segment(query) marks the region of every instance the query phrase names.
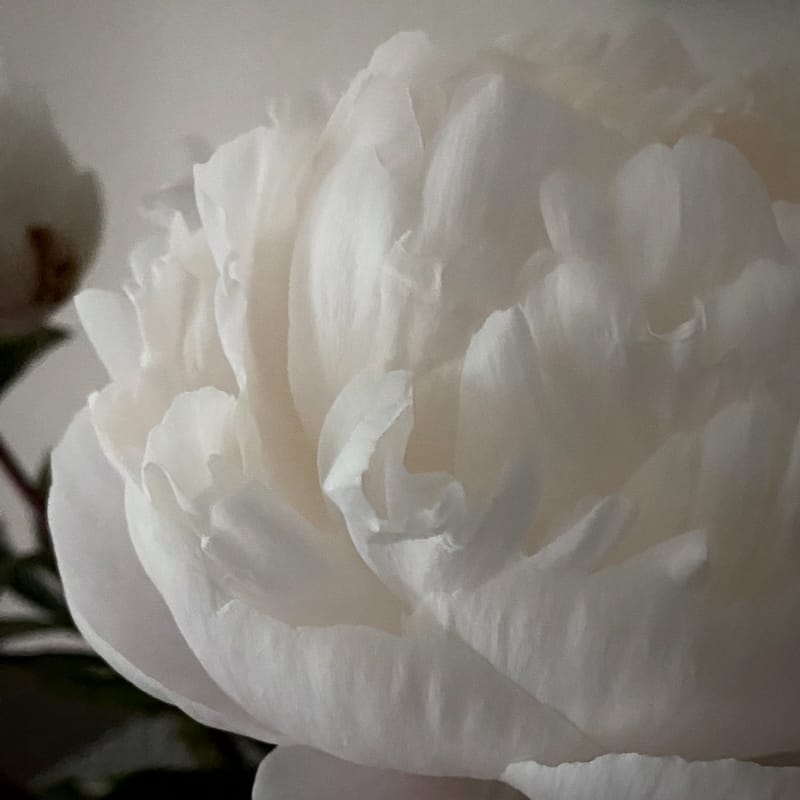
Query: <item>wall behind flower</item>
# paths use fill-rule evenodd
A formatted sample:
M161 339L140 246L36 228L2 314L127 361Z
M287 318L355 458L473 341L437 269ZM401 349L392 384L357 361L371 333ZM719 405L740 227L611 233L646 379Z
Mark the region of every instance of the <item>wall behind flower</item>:
M398 29L423 28L455 54L502 33L528 28L545 19L563 19L575 14L609 15L609 9L632 5L664 7L685 34L696 59L713 69L722 59L757 65L775 54L790 57L800 29L800 5L792 0L738 2L629 0L491 0L133 0L0 0L0 47L11 78L40 85L50 103L59 129L79 161L97 170L104 185L107 217L103 244L87 285L116 287L126 273L126 253L145 228L135 215L138 199L184 169L180 139L191 132L217 143L263 120L268 99L326 81L333 85L364 63L373 47ZM104 377L86 342L79 336L31 374L6 397L0 409L0 428L31 468L57 438L88 392L100 385ZM18 531L23 515L5 485L0 483L0 506ZM62 322L74 324L75 314L70 309L61 313Z

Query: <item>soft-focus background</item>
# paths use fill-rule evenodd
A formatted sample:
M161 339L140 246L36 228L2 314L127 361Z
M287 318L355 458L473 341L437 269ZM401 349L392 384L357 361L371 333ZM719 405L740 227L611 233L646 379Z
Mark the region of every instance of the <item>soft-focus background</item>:
M181 137L193 133L218 143L264 120L268 100L323 82L335 88L367 60L373 47L400 29L422 28L455 55L504 33L530 28L545 21L564 23L577 14L613 22L625 7L638 6L664 9L682 31L697 61L713 71L730 62L745 68L774 58L799 60L800 4L794 0L705 1L607 0L421 0L0 0L0 52L11 80L38 84L49 102L59 130L79 162L97 170L105 190L106 214L103 245L85 284L106 288L117 286L126 274L126 252L145 229L136 212L138 200L187 169ZM77 336L28 375L0 404L0 430L32 471L55 441L89 392L103 383L102 373L83 338ZM114 720L85 721L78 706L36 708L36 692L0 684L0 770L31 771ZM0 481L0 509L24 547L25 514L6 484ZM35 720L50 715L46 739L34 746L31 736L44 736ZM69 308L58 318L72 325L76 316Z

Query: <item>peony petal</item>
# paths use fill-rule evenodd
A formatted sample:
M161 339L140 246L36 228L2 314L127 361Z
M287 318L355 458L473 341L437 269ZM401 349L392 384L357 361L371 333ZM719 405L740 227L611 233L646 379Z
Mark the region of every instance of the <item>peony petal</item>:
M139 366L142 346L134 307L127 298L116 292L91 289L85 290L75 297L75 303L81 323L91 343L112 380L119 380Z
M186 645L159 593L145 574L132 547L125 524L122 482L101 452L85 410L77 416L53 454L53 486L50 496L49 517L60 573L72 616L85 639L112 667L145 692L177 706L201 723L270 741L284 739L254 719L217 687Z
M548 540L548 531L558 515L588 496L597 497L613 492L647 452L654 439L653 426L643 417L654 406L648 374L635 359L635 343L644 336L641 308L636 298L611 266L587 261L566 261L532 284L523 308L535 343L535 362L533 373L537 381L533 410L527 417L534 428L541 494L533 542L538 546ZM645 402L638 402L637 391L646 395Z
M190 232L181 216L175 215L167 232L166 253L157 256L137 275L139 285L128 290L136 308L144 349L142 359L145 364L168 364L188 389L208 383L229 390L234 384L231 367L222 348L215 318L215 292L218 278L207 242L201 233Z
M272 129L259 128L221 147L208 163L194 170L198 208L219 275L216 290L214 313L222 347L233 370L240 390L246 387L261 439L271 445L263 451L269 483L309 519L324 519L321 496L314 480L314 454L305 437L290 393L287 366L288 301L292 238L319 133L318 104L313 104L307 115L277 122Z
M294 402L311 438L316 439L326 412L341 389L360 371L382 356L373 357L374 336L379 310L375 301L380 292L383 265L393 244L405 228L399 188L391 173L380 161L374 150L354 151L332 170L320 190L298 237L293 257L290 292L289 372Z
M143 467L147 468L148 464L157 464L167 475L183 507L187 509L215 484L209 461L215 456L227 465L243 468L242 455L235 418L236 400L232 396L211 387L206 387L194 391L177 394L158 424L150 430L143 459Z
M708 364L720 363L732 350L740 358L740 367L754 372L780 368L787 360L786 350L792 348L800 333L800 326L795 321L800 310L800 270L796 264L786 266L767 261L757 261L745 268L736 280L721 287L711 297L705 308L708 330L703 343L703 354Z
M162 418L175 395L186 387L180 384L180 376L165 368L147 367L128 374L120 381L111 383L88 398L93 425L105 456L121 474L139 481L147 438L151 430Z
M545 767L531 762L511 764L501 778L533 800L657 800L777 800L792 800L800 795L800 769L787 767L766 767L752 763L730 760L691 762L676 758L658 758L629 754L603 756L588 763L563 764L556 767Z
M578 174L567 172L555 172L542 183L540 193L541 210L548 236L553 249L565 260L584 260L603 263L610 262L613 256L611 234L613 230L609 212L604 199L591 183Z
M205 527L201 542L211 575L234 596L240 597L266 611L274 617L292 625L334 625L344 623L368 625L388 631L398 631L401 626L401 608L392 595L376 579L350 547L345 546L335 537L314 528L292 508L286 505L273 493L261 485L239 479L240 487L211 505L209 527Z
M178 395L148 438L144 459L144 472L151 475L155 468L166 480L191 526L195 528L212 577L235 597L242 597L287 623L312 624L362 623L393 630L399 629L399 608L390 595L352 551L337 538L314 528L302 515L259 481L263 477L257 459L261 447L256 444L256 459L249 456L256 435L245 403L210 387ZM369 604L362 603L365 596L372 597Z
M725 142L701 137L687 137L674 147L675 163L682 192L682 232L681 261L687 268L699 270L706 282L718 282L760 257L781 260L785 252L772 210L769 196L761 179L738 150Z
M481 778L496 776L511 759L557 763L575 752L582 758L597 756L599 750L561 716L537 702L498 674L486 662L437 630L420 624L401 637L364 626L344 625L294 628L278 621L256 606L234 597L213 580L198 537L180 523L183 518L167 482L150 473L147 484L149 499L131 481L127 484L126 501L134 544L147 572L162 593L184 637L214 680L258 719L295 740L365 765L386 767L425 774L455 774Z
M796 262L800 262L800 203L779 202L774 204L773 209L775 213L777 223L787 247L793 255Z
M412 602L433 590L453 590L480 582L519 555L521 541L530 526L534 502L533 457L524 445L498 464L499 473L490 475L485 487L476 481L468 498L461 483L445 473L409 473L403 463L413 421L410 375L395 371L376 379L361 375L342 392L327 417L320 440L320 477L325 493L341 511L356 550L380 579L397 593ZM482 357L494 361L496 390L503 378L512 382L511 392L498 391L506 400L521 387L512 383L526 372L524 341L530 338L521 312L498 313L475 348L473 368ZM479 386L479 372L474 372L462 385L477 395L491 385ZM495 442L473 445L481 452L502 447ZM517 321L510 333L518 333L521 339L501 335L512 321ZM470 409L483 420L482 397ZM462 452L462 465L470 463L467 454ZM511 439L506 435L501 446L509 446ZM523 319L523 334L519 334L519 319ZM501 353L507 346L513 355ZM475 421L466 413L462 420ZM462 440L467 441L467 433L462 429Z
M458 423L455 458L455 476L464 487L475 506L479 509L495 498L504 479L525 460L531 460L532 430L528 421L535 415L536 385L533 373L534 345L525 316L518 305L510 309L493 313L472 338L464 358L458 405ZM531 473L528 492L532 508L535 489L534 477Z
M438 52L424 32L418 31L404 31L396 34L376 48L366 71L374 75L383 75L389 77L404 77L413 81L425 75L430 66L438 60Z
M493 781L453 778L429 777L383 769L368 768L344 761L306 747L280 747L263 760L258 770L253 791L253 800L341 800L346 797L355 800L520 800L523 796L510 787Z
M661 144L655 144L643 149L627 162L618 173L612 195L615 204L619 230L620 250L626 258L631 275L646 293L657 291L670 277L674 269L681 230L681 188L675 167L673 151Z
M531 561L542 569L571 571L586 574L593 570L618 540L630 521L631 512L630 505L616 495L597 502L590 511L533 556Z
M791 684L800 665L800 633L789 621L800 609L791 570L771 571L773 583L766 592L763 583L735 603L718 594L728 588L726 551L701 529L658 543L614 566L601 566L589 576L541 567L536 555L514 565L481 586L452 597L445 592L425 598L424 606L435 618L533 696L561 712L609 750L627 751L638 749L653 754L678 754L688 758L711 759L731 756L742 758L794 750L799 699ZM725 531L737 558L752 543L736 541L736 530ZM615 517L609 515L605 524L616 525ZM595 532L602 539L614 532ZM753 581L742 582L746 592Z
M688 560L703 560L706 545L701 531L662 544L623 564L591 573L550 568L534 556L516 563L485 584L453 598L444 593L426 599L425 606L440 623L485 657L497 669L546 705L556 709L608 749L653 748L663 734L664 720L672 720L677 695L693 691L693 655L699 643L700 630L689 622L698 614L698 588L679 578ZM616 515L608 514L594 518L595 536L612 539L620 525Z
M206 164L195 166L195 185L196 199L205 234L221 279L217 291L217 320L223 347L241 387L259 376L250 356L254 349L260 353L265 343L250 337L250 322L255 314L261 326L259 333L270 344L262 369L275 381L271 371L285 368L285 361L279 368L273 364L281 352L276 344L285 340L289 258L284 240L296 221L301 192L309 173L310 157L318 132L313 120L297 125L276 125L272 129L258 128L220 147ZM285 374L278 379L285 383Z
M577 116L574 112L538 91L500 74L485 74L467 82L451 103L451 112L436 142L424 184L420 244L423 251L436 253L454 267L445 271L445 289L453 302L479 301L492 309L509 305L517 273L527 258L544 244L544 231L538 210L541 181L550 173L560 168L576 169L596 180L618 163L628 147L610 131Z
M415 172L420 165L423 153L423 140L417 113L422 110L424 119L432 111L442 90L435 88L435 76L439 70L439 56L426 35L420 32L404 32L394 36L375 50L368 66L357 75L334 109L321 138L318 169L322 175L350 150L373 150L388 169Z
M760 178L737 150L726 142L698 136L684 138L672 149L653 144L639 152L619 173L614 194L621 247L626 256L632 280L639 282L652 303L658 329L662 329L675 321L666 317L667 310L682 312L695 295L702 297L713 285L735 278L744 267L760 257L782 261L786 251L772 212L769 196Z
M700 460L694 496L695 503L692 524L709 530L716 581L739 594L743 592L745 585L769 585L774 578L771 568L764 572L758 556L773 545L772 539L764 536L764 528L774 524L774 488L780 478L779 466L785 463L790 442L785 441L786 424L774 403L767 398L758 398L734 403L721 411L708 423L701 435Z
M275 132L260 126L218 149L206 164L194 166L194 178L196 202L212 254L219 272L238 280L244 280L248 273L259 229L262 197L275 153Z

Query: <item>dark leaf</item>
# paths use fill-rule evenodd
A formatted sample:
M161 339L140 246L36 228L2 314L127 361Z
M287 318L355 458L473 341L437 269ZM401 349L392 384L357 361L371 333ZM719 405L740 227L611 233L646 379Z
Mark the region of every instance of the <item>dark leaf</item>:
M5 528L0 521L0 596L4 590L9 584L13 574L15 559L13 551L5 533Z
M17 559L14 564L9 586L17 595L50 614L54 621L60 624L72 626L71 620L60 583L57 577L48 566L48 555L34 554Z
M90 797L96 800L172 800L179 798L209 798L231 800L250 800L256 770L207 769L203 770L163 770L144 770L109 780L107 791L101 791L97 781L83 787L80 781L71 779L41 792L41 796L50 800L79 800Z
M44 457L36 476L36 484L37 488L42 495L46 497L49 493L52 481L51 460L51 454L48 452Z
M36 525L36 537L40 550L39 554L43 564L53 573L57 572L56 560L47 518L46 514L37 514ZM51 461L51 454L48 452L43 459L35 479L35 486L44 503L45 509L52 482Z
M14 617L0 619L0 643L15 637L48 632L56 633L65 630L70 633L69 629L63 629L49 622L37 619L19 618Z
M150 714L162 712L171 708L139 690L116 673L96 655L89 653L65 652L27 653L0 653L0 668L11 668L22 669L52 687L95 704L126 709L137 713Z
M10 780L0 773L0 796L5 800L35 800L39 796L33 794L23 787L18 785Z
M20 337L0 339L0 395L4 392L34 361L46 353L49 349L62 342L68 337L68 333L65 329L54 327L42 327L30 334Z

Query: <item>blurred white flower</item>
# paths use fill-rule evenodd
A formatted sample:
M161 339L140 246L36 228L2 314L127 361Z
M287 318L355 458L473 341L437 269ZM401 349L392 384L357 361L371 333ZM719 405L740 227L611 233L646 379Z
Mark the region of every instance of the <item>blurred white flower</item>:
M25 87L10 87L0 71L0 134L3 144L0 154L0 337L20 335L33 330L57 307L72 295L97 246L101 225L101 206L99 185L93 173L78 171L54 126L47 106L37 92Z
M56 453L50 516L66 591L78 625L96 650L136 684L206 722L282 744L258 773L256 797L496 797L564 800L790 798L800 797L800 769L754 763L800 748L798 525L800 518L800 277L796 196L725 140L728 107L745 116L753 136L777 120L755 79L696 113L703 82L668 28L649 23L617 38L587 37L552 49L519 41L488 50L458 70L450 69L422 35L402 34L381 46L332 111L321 104L278 112L274 121L222 147L194 173L199 227L175 214L166 233L137 250L126 295L89 290L78 297L79 314L112 379L73 423ZM796 161L786 160L786 187L797 186Z

